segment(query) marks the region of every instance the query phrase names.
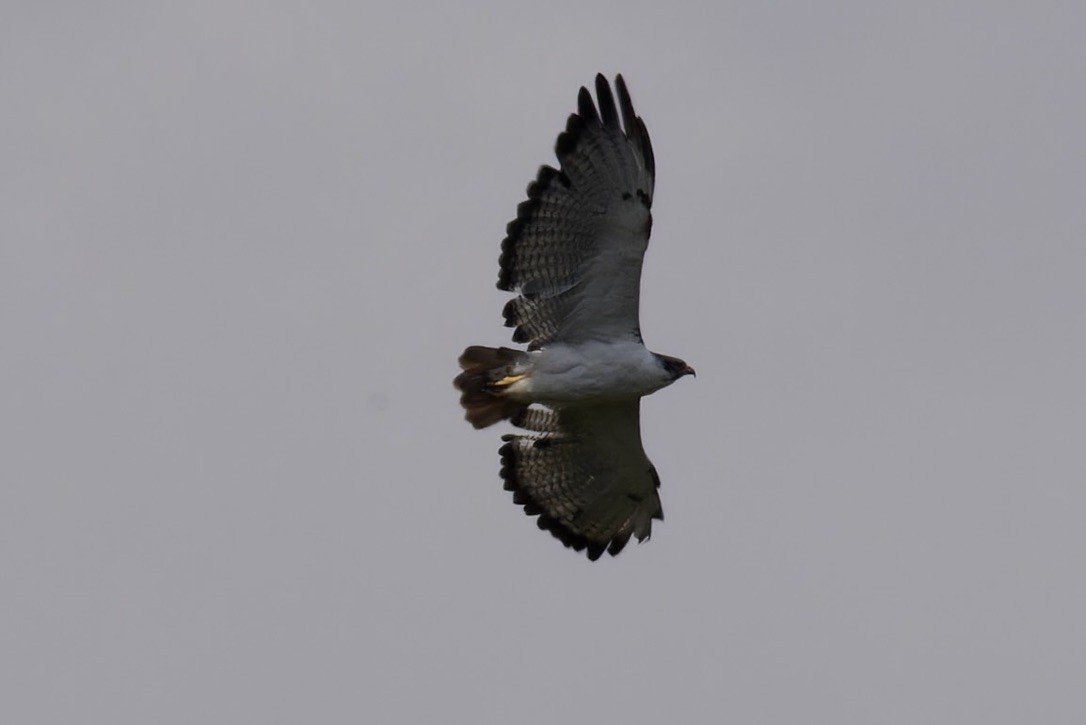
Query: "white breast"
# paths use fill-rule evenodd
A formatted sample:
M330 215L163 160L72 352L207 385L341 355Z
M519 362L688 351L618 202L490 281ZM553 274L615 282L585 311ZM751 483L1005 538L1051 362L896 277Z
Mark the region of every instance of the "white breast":
M526 401L565 403L620 400L640 397L660 389L671 382L671 377L641 343L632 340L628 342L586 342L573 345L557 344L532 353L531 375L509 387L507 394Z

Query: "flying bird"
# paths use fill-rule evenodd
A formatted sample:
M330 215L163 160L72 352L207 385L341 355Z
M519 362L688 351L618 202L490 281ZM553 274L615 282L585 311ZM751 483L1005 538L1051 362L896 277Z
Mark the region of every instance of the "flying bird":
M651 230L655 171L654 155L645 124L635 113L623 77L616 76L617 103L607 79L601 74L595 78L596 101L585 86L579 92L577 113L571 115L554 148L560 167L541 166L502 241L497 288L518 294L504 306L505 325L514 328L512 341L527 344L527 351L471 345L458 359L462 372L455 380L468 421L478 429L506 420L530 433L504 435L500 452L503 483L527 514L538 516L537 525L593 561L606 552L616 556L633 536L640 542L649 538L653 519L663 519L658 474L643 449L640 433L640 398L695 372L684 360L650 352L643 343L639 321L640 276Z

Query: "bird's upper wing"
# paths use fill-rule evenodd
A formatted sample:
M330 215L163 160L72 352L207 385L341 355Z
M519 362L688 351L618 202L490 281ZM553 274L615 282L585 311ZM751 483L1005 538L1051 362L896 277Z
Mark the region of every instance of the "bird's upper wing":
M596 75L597 108L588 89L580 88L577 113L569 117L565 132L559 135L555 150L561 169L543 166L527 190L528 200L519 205L517 218L508 225L500 260L499 289L521 293L505 306L506 325L515 327L513 341L528 342L532 350L552 341L576 342L586 340L640 339L638 310L641 268L650 233L655 170L652 147L643 121L635 114L622 76L616 77L617 106L607 79Z
M586 550L590 560L598 559L605 550L615 556L634 535L640 541L650 536L652 520L664 518L658 492L659 478L642 447L639 422L639 399L580 408L552 409L533 405L513 423L538 435L506 435L500 451L505 488L514 493L514 502L523 505L527 515L538 515L537 525L577 551Z

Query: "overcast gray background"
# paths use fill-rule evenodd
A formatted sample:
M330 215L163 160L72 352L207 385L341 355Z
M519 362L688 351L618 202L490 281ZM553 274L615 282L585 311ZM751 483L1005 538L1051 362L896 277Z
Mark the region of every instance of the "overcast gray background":
M1086 381L1086 244L1086 9L1079 3L753 2L671 6L658 2L376 6L364 3L10 3L0 22L0 480L0 718L6 723L683 723L1086 723ZM507 343L495 281L503 228L575 104L576 91L599 71L624 74L654 140L659 165L654 231L643 282L643 332L652 349L688 359L700 373L645 401L644 444L661 473L666 519L648 543L594 564L565 550L512 505L497 476L500 427L478 433L463 422L451 381L463 345Z

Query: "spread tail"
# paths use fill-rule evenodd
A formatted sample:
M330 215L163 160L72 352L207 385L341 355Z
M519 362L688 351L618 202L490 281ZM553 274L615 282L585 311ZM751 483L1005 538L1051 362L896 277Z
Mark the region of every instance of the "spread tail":
M509 348L494 348L482 346L471 346L466 349L459 359L459 364L463 372L454 379L454 386L462 393L460 402L465 409L465 418L476 428L484 428L505 419L515 417L528 407L528 403L513 400L505 396L504 388L524 376L522 363L527 361L527 353Z

